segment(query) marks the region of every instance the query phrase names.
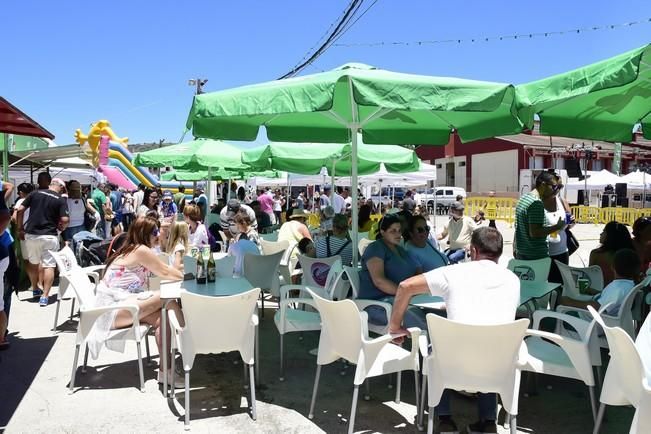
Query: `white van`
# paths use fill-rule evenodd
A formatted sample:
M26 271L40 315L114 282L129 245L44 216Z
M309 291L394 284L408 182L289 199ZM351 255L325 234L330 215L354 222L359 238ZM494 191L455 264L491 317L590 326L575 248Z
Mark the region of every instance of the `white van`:
M458 187L439 186L434 188L428 189L423 193L420 194L420 201L422 206L426 206L428 210L434 210L435 206L437 211L444 211L448 209L452 202L456 201L456 197L460 195L465 199L467 195L465 189Z

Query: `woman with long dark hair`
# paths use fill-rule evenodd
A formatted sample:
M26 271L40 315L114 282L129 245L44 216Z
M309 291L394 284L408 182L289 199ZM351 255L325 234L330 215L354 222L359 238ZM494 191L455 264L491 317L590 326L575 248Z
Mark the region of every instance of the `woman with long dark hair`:
M623 224L615 221L611 221L605 225L600 237L600 246L590 252L589 261L589 265L599 265L602 271L604 282L604 287L608 285L614 278L614 269L613 271L615 253L619 250L626 249L634 249L633 243L628 228Z
M150 211L158 211L159 205L159 201L162 195L159 194L157 190L147 187L144 192L143 201L142 205L138 208L137 213L137 217L143 217Z
M370 217L372 210L368 204L363 204L365 205L360 206L359 210L358 219L358 228L359 232L370 232L373 222Z
M159 291L145 291L148 287L150 273L167 280L180 280L184 277L181 271L162 262L152 248L157 242L159 234L158 222L151 218L142 217L135 220L129 229L126 242L114 253L109 256L102 279L97 287L96 307L113 305L119 303L134 304L139 307L138 317L141 323L148 324L155 328L159 353L162 354L161 325L161 303ZM89 338L89 349L95 359L111 330L129 327L133 324L131 313L127 310L118 310L102 315L96 322ZM179 306L176 302L169 302L168 307L174 310L178 318L184 320ZM164 373L160 372L158 380L162 383ZM167 370L168 380L172 378L172 371ZM168 340L171 334L167 331Z

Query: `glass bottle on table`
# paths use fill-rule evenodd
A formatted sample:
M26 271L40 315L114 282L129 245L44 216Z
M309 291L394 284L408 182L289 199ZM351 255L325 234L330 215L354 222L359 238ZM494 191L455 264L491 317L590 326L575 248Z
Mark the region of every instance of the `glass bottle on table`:
M208 247L209 258L207 264L207 282L210 283L214 283L216 280L216 266L214 258L212 253Z
M197 284L206 284L207 274L205 263L203 256L202 248L199 248L197 255L197 263L196 278Z

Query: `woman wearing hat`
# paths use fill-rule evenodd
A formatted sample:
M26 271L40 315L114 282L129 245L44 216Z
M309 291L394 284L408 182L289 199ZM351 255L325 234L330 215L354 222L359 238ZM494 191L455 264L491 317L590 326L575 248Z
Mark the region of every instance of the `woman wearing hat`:
M288 221L285 222L281 227L278 234L278 241L288 240L290 243L299 243L304 238L313 239L306 224L309 214L303 209L294 209Z

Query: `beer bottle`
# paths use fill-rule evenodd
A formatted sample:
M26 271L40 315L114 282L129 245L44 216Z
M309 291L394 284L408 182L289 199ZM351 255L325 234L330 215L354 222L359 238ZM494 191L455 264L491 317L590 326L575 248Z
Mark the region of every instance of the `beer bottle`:
M198 252L197 263L197 267L196 278L197 284L206 284L206 271L205 262L204 262L202 249L199 249Z
M214 258L212 252L211 253L209 249L209 259L207 263L207 279L208 283L214 283L216 280L216 266Z

